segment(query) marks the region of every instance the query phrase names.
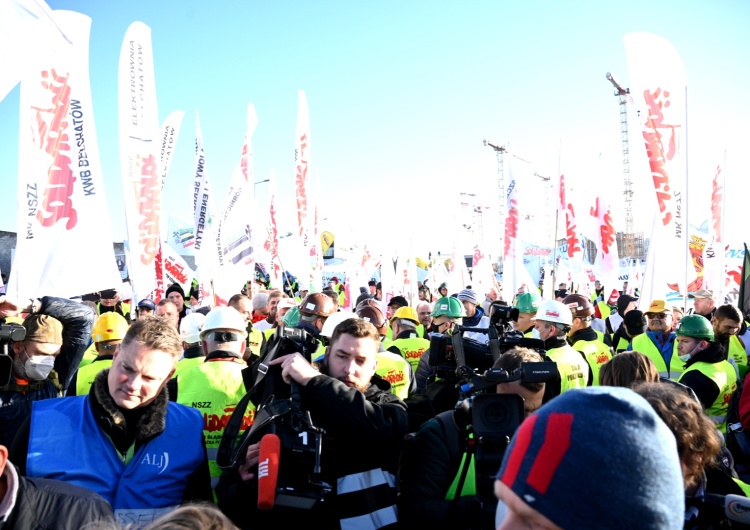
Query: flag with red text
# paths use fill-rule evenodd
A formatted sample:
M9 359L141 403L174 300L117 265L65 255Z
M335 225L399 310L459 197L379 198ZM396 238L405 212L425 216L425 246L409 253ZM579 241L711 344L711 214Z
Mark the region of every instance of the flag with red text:
M639 174L638 168L639 164L650 173L655 194L654 211L657 221L650 245L658 248L660 253L671 256L670 277L679 279L679 285L674 285L674 289L686 295L687 283L694 279L694 272L688 279L688 265L691 261L688 252L688 229L687 206L685 202L687 184L686 151L686 128L687 82L682 60L670 42L657 35L642 32L625 34L624 40L631 83L631 93L641 115L642 125L642 144L645 148L645 156L639 160L636 154L644 149L634 149L630 164L634 174ZM647 282L656 281L653 288L655 294L672 291L663 278L654 279L646 277Z
M314 244L313 240L315 210L310 203L310 178L309 174L310 154L310 126L307 100L304 91L298 90L298 114L295 135L295 149L294 153L295 175L295 187L297 214L297 235L301 252L300 263L309 267L311 249ZM321 291L321 286L313 283L312 269L308 270L302 270L298 273L300 289L305 289L312 293Z
M199 284L199 302L201 306L214 305L216 301L214 296L213 281L215 271L218 266L218 261L214 223L215 213L214 201L206 165L206 159L198 114L197 110L195 114L196 124L196 170L193 188L194 198L194 242L193 246L196 266L196 277Z
M725 289L728 279L725 271L724 256L724 218L723 214L725 206L724 175L721 165L716 166L712 182L712 188L708 229L708 240L702 251L703 271L702 288L712 290L716 299L723 302Z
M159 126L150 28L141 22L135 22L129 26L123 41L120 54L118 82L119 92L118 96L121 164L127 233L126 249L130 260L129 273L137 299L145 298L155 291L155 300L159 300L164 294L163 278L157 277L161 270L161 264L158 259L160 240L161 212L161 177L159 173L160 156L158 150Z
M89 80L89 39L91 19L84 15L68 11L54 11L52 15L53 21L67 34L76 35L72 43L62 41L25 65L21 84L19 142L17 238L15 259L8 286L8 293L17 300L48 295L65 297L117 287L121 282L112 245L112 233L103 183Z

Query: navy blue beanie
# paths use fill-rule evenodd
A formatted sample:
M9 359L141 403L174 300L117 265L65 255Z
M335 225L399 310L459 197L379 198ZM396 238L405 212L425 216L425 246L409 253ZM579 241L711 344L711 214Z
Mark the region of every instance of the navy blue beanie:
M515 434L505 454L498 478L528 505L562 528L584 530L616 529L629 530L679 530L683 528L685 507L683 479L675 438L646 400L628 388L592 387L567 391L553 399L524 421Z

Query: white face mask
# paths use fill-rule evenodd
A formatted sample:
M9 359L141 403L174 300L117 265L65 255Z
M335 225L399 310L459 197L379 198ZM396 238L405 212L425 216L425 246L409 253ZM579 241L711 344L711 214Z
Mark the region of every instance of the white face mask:
M538 329L535 327L534 327L531 332L532 334L532 338L541 340L541 336Z
M42 356L30 357L24 347L24 352L27 356L27 360L24 364L24 370L28 379L30 380L39 381L46 380L54 366L55 358L54 356Z

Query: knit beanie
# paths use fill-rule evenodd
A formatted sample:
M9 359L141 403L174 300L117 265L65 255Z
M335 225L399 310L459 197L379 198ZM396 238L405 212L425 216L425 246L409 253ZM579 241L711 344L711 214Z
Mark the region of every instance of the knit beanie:
M674 436L645 400L630 389L615 387L592 387L568 391L553 399L524 421L515 434L505 454L498 478L528 505L562 528L575 528L579 530L621 529L626 530L678 530L683 528L685 506L682 473Z
M467 301L475 305L479 305L478 295L474 290L468 289L464 289L459 293L457 298L462 301Z
M165 294L165 298L168 298L169 294L173 292L178 292L184 300L185 299L185 295L184 291L181 286L177 283L173 283L166 291Z

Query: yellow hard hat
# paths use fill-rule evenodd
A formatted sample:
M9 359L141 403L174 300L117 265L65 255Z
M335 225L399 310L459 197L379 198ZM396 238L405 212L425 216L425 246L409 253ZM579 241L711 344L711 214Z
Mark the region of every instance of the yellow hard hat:
M113 340L122 340L127 332L129 326L125 318L118 313L112 312L105 312L95 322L92 331L92 338L95 343Z
M392 316L390 320L391 326L395 319L403 319L413 321L415 325L419 325L420 323L418 316L414 308L407 306L398 308Z

